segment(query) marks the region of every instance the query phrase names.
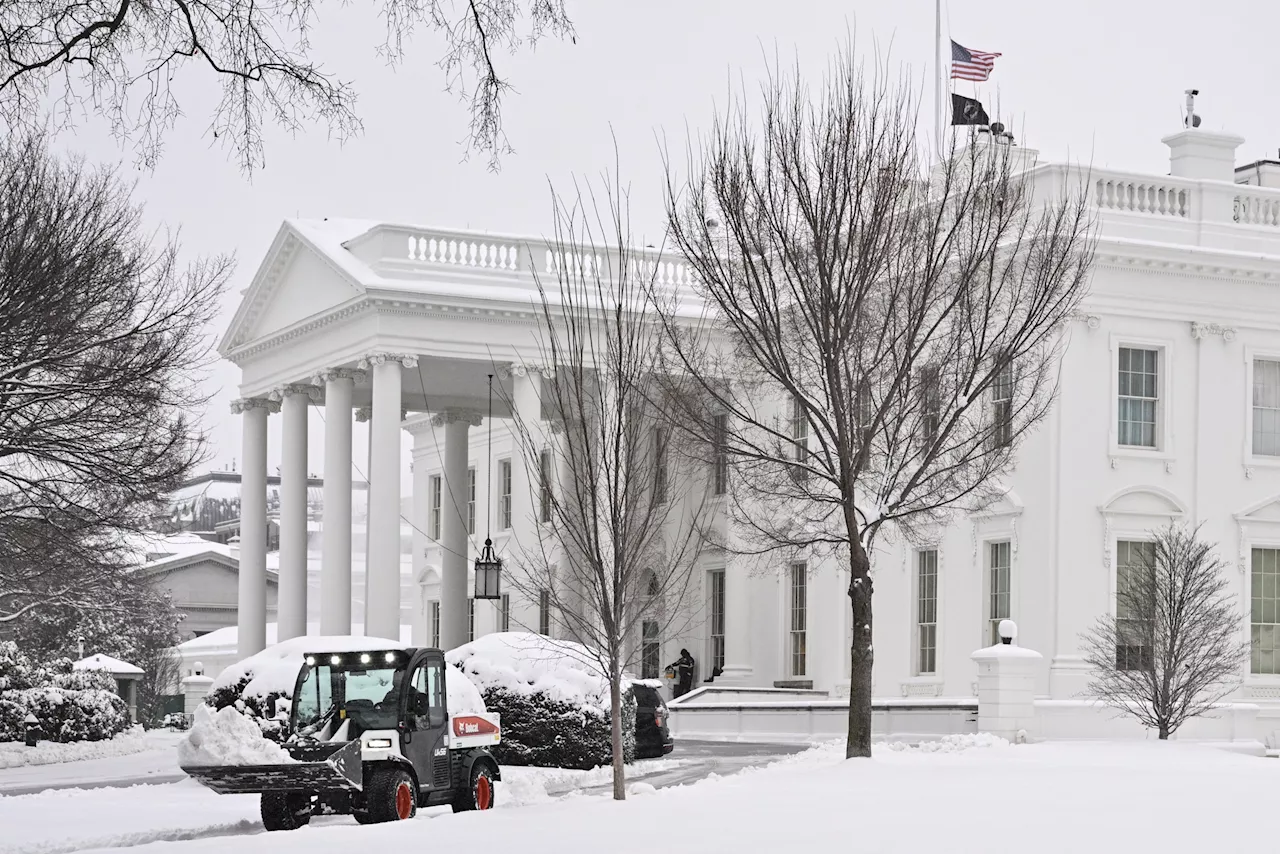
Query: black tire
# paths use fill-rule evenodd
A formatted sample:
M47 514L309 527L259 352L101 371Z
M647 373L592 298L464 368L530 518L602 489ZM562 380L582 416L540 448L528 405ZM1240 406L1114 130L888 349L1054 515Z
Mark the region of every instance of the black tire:
M261 793L260 814L266 831L295 830L307 825L311 816L310 797L302 793L270 791Z
M393 767L378 767L371 772L365 794L366 798L366 820L360 823L376 823L412 819L416 814L418 795L417 788L411 776L407 771ZM361 816L357 815L358 822Z
M493 770L488 761L480 759L473 764L467 786L457 792L451 806L455 813L468 811L493 809L495 801Z

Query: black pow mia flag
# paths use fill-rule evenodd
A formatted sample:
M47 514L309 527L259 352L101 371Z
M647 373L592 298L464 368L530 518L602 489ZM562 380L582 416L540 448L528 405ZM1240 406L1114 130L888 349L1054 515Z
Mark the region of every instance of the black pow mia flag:
M983 106L978 100L968 98L952 93L951 97L953 109L952 125L980 125L985 126L990 124L990 120Z

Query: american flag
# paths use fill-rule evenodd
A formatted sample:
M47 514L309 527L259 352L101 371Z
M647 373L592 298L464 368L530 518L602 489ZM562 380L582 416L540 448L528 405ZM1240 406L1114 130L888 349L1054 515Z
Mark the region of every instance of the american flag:
M951 40L952 62L951 78L975 81L986 81L993 69L995 58L1002 55L998 53L972 51Z

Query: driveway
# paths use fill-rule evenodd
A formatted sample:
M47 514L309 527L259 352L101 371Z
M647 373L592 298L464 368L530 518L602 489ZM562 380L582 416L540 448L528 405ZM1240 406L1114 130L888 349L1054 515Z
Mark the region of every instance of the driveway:
M155 785L179 782L187 777L177 766L176 749L168 748L115 758L0 770L0 796L26 795L52 789L72 789L123 788L141 785ZM808 745L754 744L679 740L668 758L682 761L678 767L629 778L629 782L645 782L657 788L682 785L703 779L712 774L727 776L747 768L760 766L803 751ZM549 792L555 796L572 792L599 793L609 791L609 785Z

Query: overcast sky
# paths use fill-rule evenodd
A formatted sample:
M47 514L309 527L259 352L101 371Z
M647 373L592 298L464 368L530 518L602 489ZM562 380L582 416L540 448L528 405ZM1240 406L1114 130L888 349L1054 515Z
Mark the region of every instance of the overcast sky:
M295 137L273 130L267 135L266 168L248 180L206 131L217 90L202 74L190 72L177 80L185 111L154 174L133 171L131 154L91 119L59 142L100 162L123 162L152 223L180 229L188 254L235 253L239 263L216 333L220 336L284 217L351 217L539 235L549 231L549 181L561 187L575 175L597 176L612 165L616 135L624 179L631 182L634 227L656 237L661 228L661 137L680 150L689 134L705 129L730 88L755 85L775 48L787 60L797 55L815 78L847 29L855 31L859 49L886 52L891 68L911 73L929 108L933 102L934 3L929 0L647 0L566 0L577 29L577 45L543 41L535 53L499 59L518 90L505 104L505 128L516 150L497 175L487 171L483 156L462 163L466 109L443 90L437 37L424 32L411 43L407 63L392 71L373 52L383 33L369 0L344 5L328 0L313 38L313 57L357 87L365 134L342 148L317 127ZM943 5L943 33L971 49L1003 52L989 84L956 82L956 92L978 96L1045 160L1071 159L1129 171L1168 172L1167 150L1159 138L1178 129L1185 88L1201 89L1197 107L1207 129L1228 130L1245 137L1238 163L1276 155L1280 142L1276 37L1280 30L1280 4L1270 0L1223 0L1205 4L1173 0L1079 0L1069 3L1017 0L953 0ZM240 420L227 411L240 377L235 366L222 362L212 380L219 390L206 415L217 468L240 456ZM321 427L312 417L311 465L318 473L323 463ZM279 463L278 418L272 418L270 467ZM364 460L363 430L358 430L356 459Z

